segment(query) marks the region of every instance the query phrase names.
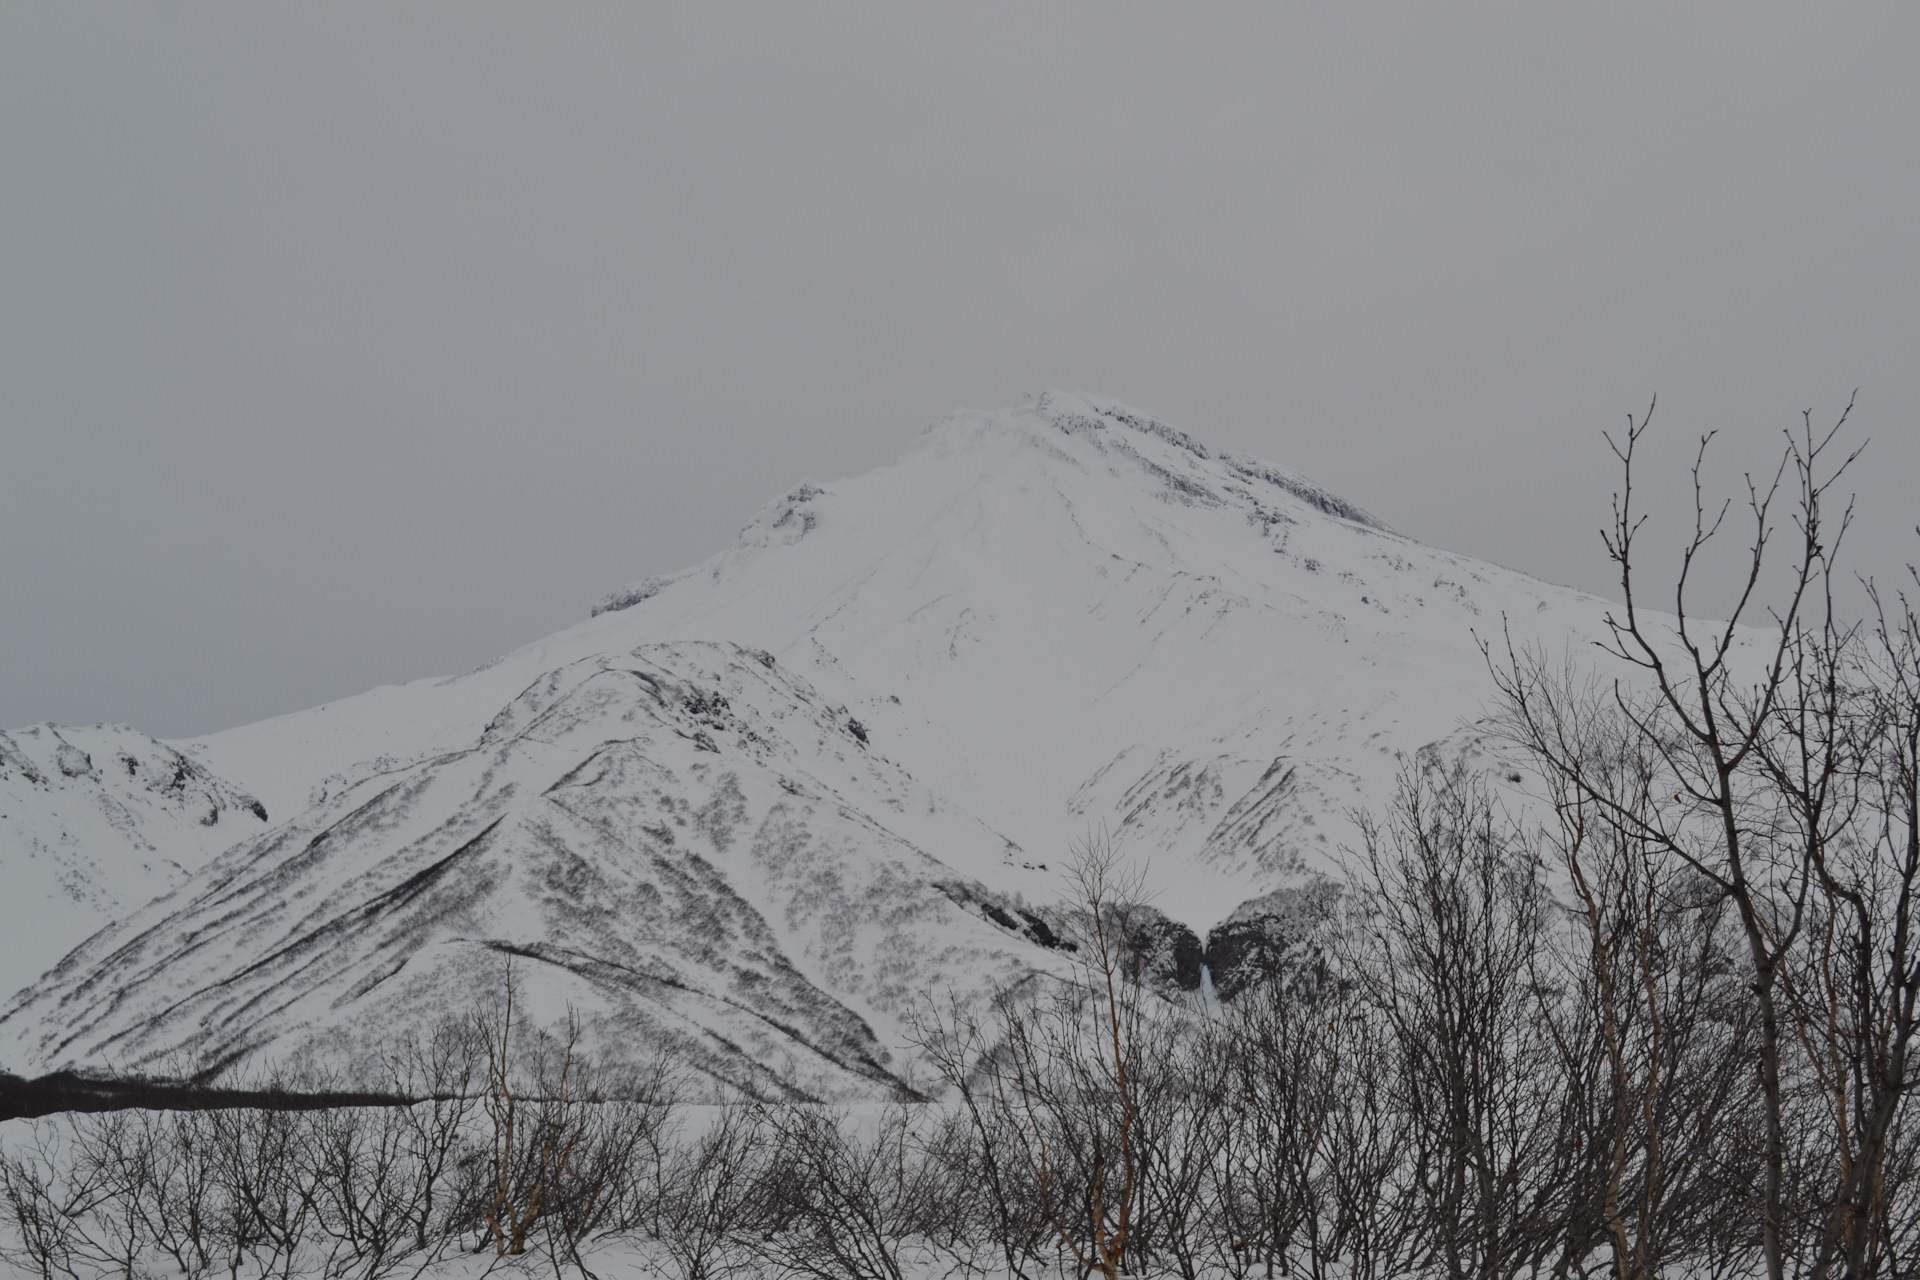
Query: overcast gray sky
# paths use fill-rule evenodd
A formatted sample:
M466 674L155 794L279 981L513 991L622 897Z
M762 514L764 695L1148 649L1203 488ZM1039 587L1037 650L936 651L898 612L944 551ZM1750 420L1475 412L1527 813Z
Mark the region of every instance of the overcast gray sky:
M858 472L912 447L921 425L956 405L997 407L1050 385L1112 394L1219 444L1302 469L1420 539L1590 589L1609 585L1595 532L1614 481L1599 436L1659 392L1664 466L1702 429L1726 431L1725 473L1761 460L1804 407L1830 418L1856 385L1867 455L1856 563L1885 575L1913 556L1920 455L1920 6L1164 6L1056 5L232 6L173 3L0 9L0 722L121 720L167 736L204 732L396 681L461 669L578 619L609 588L703 558L786 484Z

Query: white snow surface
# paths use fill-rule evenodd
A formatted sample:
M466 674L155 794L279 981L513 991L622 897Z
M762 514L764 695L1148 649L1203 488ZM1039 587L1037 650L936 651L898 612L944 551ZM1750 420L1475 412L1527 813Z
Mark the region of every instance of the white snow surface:
M1146 872L1157 908L1202 936L1250 900L1336 868L1354 808L1384 801L1403 758L1433 743L1467 747L1490 684L1475 638L1513 634L1560 651L1603 634L1604 601L1407 540L1357 507L1280 467L1221 452L1110 400L1052 391L1018 410L954 413L901 460L853 479L797 486L760 511L731 546L695 568L610 595L588 620L463 675L393 687L174 746L219 786L260 799L279 825L223 851L206 829L140 818L128 840L195 872L175 893L100 934L0 1011L0 1066L33 1070L320 1053L351 1061L389 1028L469 998L504 949L523 954L544 1017L573 1000L611 1046L677 1044L716 1076L783 1075L801 1091L855 1097L902 1070L904 1012L916 991L942 982L975 988L1059 957L978 910L978 899L1050 901L1069 845L1101 826ZM95 923L175 880L119 880ZM51 951L0 974L23 981L60 958Z

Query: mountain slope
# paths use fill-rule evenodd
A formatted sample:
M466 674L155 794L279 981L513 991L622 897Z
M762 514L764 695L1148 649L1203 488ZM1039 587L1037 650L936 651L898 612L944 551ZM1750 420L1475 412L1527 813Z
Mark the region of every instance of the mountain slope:
M0 986L9 991L31 980L92 932L177 886L214 853L265 828L268 812L258 801L181 752L127 726L36 726L0 735L0 884Z
M939 883L963 869L992 871L1005 843L866 750L803 682L735 646L692 644L583 659L547 673L507 705L470 748L352 783L293 822L216 860L178 896L160 901L71 955L43 988L35 1057L149 1070L185 1059L215 1070L271 1045L276 1057L319 1051L346 1068L376 1059L387 1028L421 1026L499 983L502 954L525 956L542 1006L566 999L584 1010L591 1040L671 1045L678 1059L715 1075L813 1094L893 1084L892 1054L866 1019L882 1018L892 1038L911 999L948 967L974 975L1011 971L1020 944L961 907ZM942 828L945 864L840 798L851 791L881 811Z
M1042 859L1101 821L1124 831L1135 854L1166 864L1167 910L1201 925L1230 913L1255 877L1331 856L1345 807L1371 796L1400 753L1447 736L1478 709L1487 685L1473 635L1510 618L1518 633L1559 644L1599 633L1602 601L1398 537L1356 507L1274 466L1220 455L1146 416L1094 398L1051 393L1023 410L954 414L902 460L852 480L800 485L761 511L732 547L693 569L613 595L594 618L460 677L387 689L196 742L201 758L274 804L304 803L313 780L382 752L398 760L459 744L539 671L600 651L668 639L724 639L769 650L868 725L879 749ZM1293 778L1260 812L1298 818L1263 827L1242 821L1276 760ZM1139 806L1160 770L1207 781L1206 787ZM1235 807L1239 844L1219 825Z
M1113 402L1052 392L1019 411L954 414L901 461L851 480L799 486L762 510L730 548L694 569L614 594L585 622L459 677L386 689L187 744L190 755L296 819L219 859L174 895L93 941L0 1015L0 1039L29 1064L152 1063L184 1048L211 1060L305 1049L347 1059L371 1049L379 1028L473 991L503 948L540 960L542 1017L574 998L610 1044L674 1043L710 1072L739 1080L776 1064L810 1092L873 1089L899 1068L903 1002L934 979L973 987L1058 958L981 903L1048 900L1068 844L1101 825L1147 870L1160 909L1198 934L1247 916L1245 905L1333 867L1353 808L1383 800L1404 755L1443 739L1466 744L1487 682L1472 630L1502 625L1555 646L1598 633L1603 607L1594 599L1410 542L1346 501L1272 465L1222 453ZM711 940L681 925L709 913L722 922Z

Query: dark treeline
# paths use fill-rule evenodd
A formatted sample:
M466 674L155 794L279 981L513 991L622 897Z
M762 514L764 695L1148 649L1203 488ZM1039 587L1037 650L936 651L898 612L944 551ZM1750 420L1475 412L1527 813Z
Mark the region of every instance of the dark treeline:
M67 1070L31 1079L0 1071L0 1121L70 1112L96 1112L135 1108L166 1110L222 1109L249 1107L272 1109L316 1109L361 1106L403 1105L412 1099L367 1090L301 1091L223 1087L188 1080L96 1077Z
M1072 970L993 992L929 996L913 1023L930 1097L850 1110L744 1098L696 1107L677 1104L668 1069L615 1076L579 1053L577 1023L545 1034L518 1019L512 985L391 1062L383 1093L435 1100L404 1107L111 1112L10 1126L3 1165L8 1254L45 1278L166 1268L185 1274L409 1275L456 1251L592 1273L588 1243L623 1237L652 1266L688 1280L745 1274L899 1280L912 1276L1445 1277L1896 1277L1920 1275L1920 1148L1913 1038L1920 1021L1920 622L1909 599L1871 592L1865 620L1844 624L1833 602L1834 561L1847 521L1823 513L1831 434L1793 439L1774 483L1751 488L1747 573L1734 619L1704 627L1687 616L1687 577L1722 523L1702 506L1677 593L1680 624L1644 612L1635 576L1632 456L1643 422L1618 445L1627 478L1608 539L1627 597L1607 643L1622 680L1510 644L1488 647L1498 767L1424 756L1408 764L1390 808L1365 818L1340 891L1313 895L1261 979L1218 1007L1157 987L1140 887L1103 839L1079 850L1064 910ZM1758 629L1741 626L1779 530L1789 531L1788 598Z

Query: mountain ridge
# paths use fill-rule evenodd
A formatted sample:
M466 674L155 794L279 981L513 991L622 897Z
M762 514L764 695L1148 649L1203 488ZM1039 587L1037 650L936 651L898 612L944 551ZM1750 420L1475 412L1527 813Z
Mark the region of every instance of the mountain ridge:
M803 1093L838 1096L885 1086L903 1055L907 988L941 974L974 990L1063 962L1004 904L1049 902L1067 846L1102 826L1144 870L1182 959L1216 933L1256 952L1246 921L1336 869L1352 811L1378 802L1409 755L1437 744L1470 748L1486 674L1471 628L1500 616L1548 643L1599 634L1601 601L1406 540L1358 506L1280 467L1220 451L1116 401L1053 391L1016 410L951 414L902 459L853 479L791 487L754 516L733 544L695 567L612 593L581 623L457 676L393 687L179 745L182 755L261 798L283 822L196 873L181 893L104 932L0 1011L0 1050L43 1070L194 1050L224 1061L248 1054L371 1053L349 1029L400 1016L439 985L472 990L482 963L518 947L549 980L543 1017L568 998L594 1007L598 1035L612 1043L671 1042L736 1084L778 1061ZM493 877L478 898L442 903L444 918L471 917L457 934L440 918L384 894L485 828L496 833L463 858ZM743 902L731 935L748 964L718 958L675 922L632 905L709 871L705 902ZM578 727L554 742L499 738L541 683L598 670L594 711L570 694ZM320 936L360 940L308 965L311 982L241 981L272 1017L247 1029L248 1007L222 1001L236 974L269 974L267 937ZM333 829L343 804L375 794L416 797L331 838L355 873L335 882L287 850L288 832ZM628 906L625 931L526 879L534 869ZM613 668L650 662L681 688L670 708ZM284 879L230 903L208 894L271 865ZM333 904L292 932L276 903L299 898ZM643 992L625 977L645 971L681 984ZM591 736L644 725L626 749ZM703 810L739 815L708 831L695 818ZM357 911L378 926L334 926ZM899 925L862 933L867 916ZM715 790L730 772L738 800Z

